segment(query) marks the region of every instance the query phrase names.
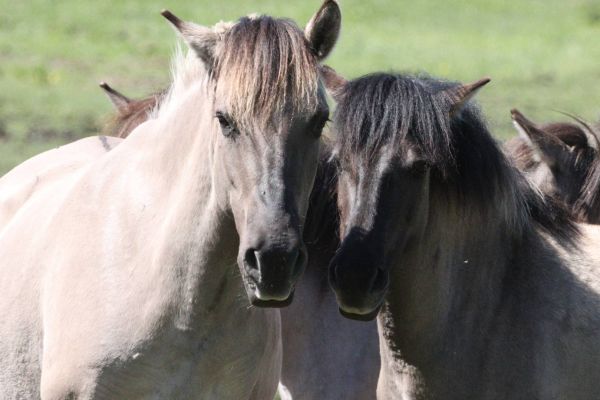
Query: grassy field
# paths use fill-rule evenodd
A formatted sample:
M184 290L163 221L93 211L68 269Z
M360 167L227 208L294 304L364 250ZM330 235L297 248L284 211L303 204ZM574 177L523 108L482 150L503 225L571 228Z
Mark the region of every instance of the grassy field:
M562 118L553 111L557 109L576 113L588 119L597 119L600 112L600 3L596 0L423 0L419 1L381 0L340 0L344 15L341 41L328 63L350 77L378 70L423 71L448 79L470 81L487 75L494 80L478 97L496 135L503 138L512 135L508 110L516 106L538 120ZM175 34L158 13L163 8L168 8L181 17L205 24L234 19L251 11L293 18L303 25L320 4L319 0L286 1L270 0L185 1L181 0L130 0L124 1L44 0L0 1L0 174L22 160L47 148L81 137L97 133L112 109L96 85L99 81L106 80L129 95L140 96L166 86L169 78L169 58L175 43Z

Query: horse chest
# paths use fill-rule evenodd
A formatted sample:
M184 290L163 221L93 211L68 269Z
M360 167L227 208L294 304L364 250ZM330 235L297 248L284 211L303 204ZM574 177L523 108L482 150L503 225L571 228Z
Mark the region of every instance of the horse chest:
M108 398L151 399L179 398L218 399L248 399L262 373L273 369L271 363L277 362L277 357L271 357L271 353L277 355L279 326L271 323L272 317L278 317L272 309L255 318L238 318L234 321L212 321L201 332L183 331L176 328L169 328L151 338L133 345L124 343L112 346L110 359L105 359L94 368L72 371L66 379L53 379L54 384L46 388L46 393L60 393L59 397L74 392L80 398ZM237 330L227 329L236 326Z

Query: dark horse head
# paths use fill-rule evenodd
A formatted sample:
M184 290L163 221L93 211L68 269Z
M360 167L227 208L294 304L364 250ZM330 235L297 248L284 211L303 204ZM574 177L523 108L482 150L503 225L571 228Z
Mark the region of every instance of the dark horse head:
M563 122L538 125L526 118L522 113L515 109L511 113L514 124L520 135L507 142L506 147L516 164L542 192L563 201L574 217L581 222L600 223L600 144L599 133L591 126L579 118L571 116L575 123Z
M387 74L374 74L347 82L330 69L324 68L326 85L338 102L333 125L336 137L333 156L338 166L338 204L340 219L341 246L330 265L330 283L336 294L342 314L351 318L367 320L376 316L388 289L390 269L395 260L410 250L415 240L422 236L431 212L429 208L431 180L450 181L460 179L462 173L477 174L477 171L464 171L454 162L453 151L458 142L451 132L460 125L476 130L482 124L474 111L463 109L468 101L490 79L484 79L469 85L438 81L430 78ZM478 141L459 144L471 148L460 151L469 157L485 158L478 148ZM477 179L469 179L470 184L476 185ZM466 190L477 191L475 186Z

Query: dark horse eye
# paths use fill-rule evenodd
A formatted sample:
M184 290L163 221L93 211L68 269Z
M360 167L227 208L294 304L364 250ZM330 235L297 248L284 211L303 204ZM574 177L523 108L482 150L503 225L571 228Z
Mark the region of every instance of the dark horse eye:
M329 114L327 113L322 113L315 115L310 122L310 130L313 136L317 138L320 137L325 126L330 120L329 119Z
M230 137L237 133L237 129L236 129L235 125L227 115L221 112L217 112L215 116L218 120L222 130L223 135L226 137Z
M413 173L421 174L425 172L427 170L428 166L428 165L425 161L421 160L417 160L412 164L411 168L410 168Z

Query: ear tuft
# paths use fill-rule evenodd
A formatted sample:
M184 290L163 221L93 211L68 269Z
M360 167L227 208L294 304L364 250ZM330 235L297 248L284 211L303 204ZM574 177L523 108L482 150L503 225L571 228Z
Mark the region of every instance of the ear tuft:
M325 0L321 7L308 23L305 29L305 36L311 45L319 61L324 60L332 51L338 39L341 27L341 10L336 0Z
M213 29L182 20L167 10L163 10L161 13L172 25L177 30L188 45L206 65L208 70L210 71L214 65L215 59L215 50L217 42L219 36Z
M169 21L177 30L181 31L182 27L186 23L180 19L173 14L168 10L166 9L161 10L161 15Z
M105 93L116 108L118 112L123 113L131 102L131 99L130 99L121 93L114 89L105 82L101 82L99 85L100 87Z
M486 77L475 82L469 84L459 85L444 91L443 94L449 98L451 103L450 115L453 116L462 110L462 109L477 93L481 88L489 83L491 79Z

